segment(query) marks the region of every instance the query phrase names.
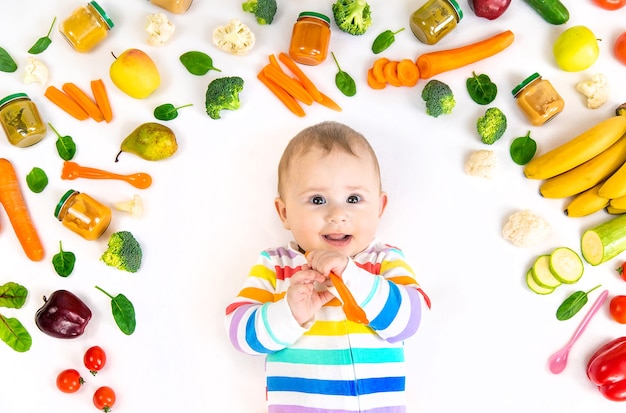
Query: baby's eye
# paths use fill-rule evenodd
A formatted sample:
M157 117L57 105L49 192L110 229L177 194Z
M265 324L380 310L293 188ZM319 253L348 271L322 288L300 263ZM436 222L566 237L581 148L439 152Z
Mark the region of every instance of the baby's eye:
M315 204L316 205L321 205L326 203L324 197L318 195L311 197L311 203Z
M359 203L361 199L361 197L357 195L352 195L348 197L346 201L347 203L354 204Z

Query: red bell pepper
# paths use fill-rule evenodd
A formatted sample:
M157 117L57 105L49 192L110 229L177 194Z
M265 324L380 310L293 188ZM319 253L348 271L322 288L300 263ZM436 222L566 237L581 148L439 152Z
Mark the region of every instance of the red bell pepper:
M589 379L593 384L597 385L600 392L603 396L612 401L626 401L626 337L620 337L610 341L602 346L593 354L588 363L587 368L587 375Z

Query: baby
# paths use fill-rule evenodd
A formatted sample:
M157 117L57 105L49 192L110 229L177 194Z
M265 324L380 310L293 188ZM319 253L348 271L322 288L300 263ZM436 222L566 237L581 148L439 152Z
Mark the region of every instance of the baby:
M339 122L323 122L302 130L288 144L278 165L278 196L275 201L276 210L285 229L291 232L293 239L288 245L263 250L240 292L226 309L226 322L230 340L236 349L249 354L266 356L266 393L269 413L358 412L395 413L406 412L403 340L412 336L418 328L423 309L430 306L429 299L418 286L411 269L400 250L376 240L376 232L389 197L382 190L379 165L375 153L363 135ZM339 276L367 319L360 323L348 319L336 288L329 278L331 272Z

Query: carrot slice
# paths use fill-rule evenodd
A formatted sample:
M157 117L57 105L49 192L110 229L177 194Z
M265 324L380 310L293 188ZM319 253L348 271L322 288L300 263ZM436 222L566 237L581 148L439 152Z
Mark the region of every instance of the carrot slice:
M282 70L282 69L275 55L276 54L271 54L267 57L269 57L269 62L270 64L278 69Z
M98 122L105 120L102 113L95 102L81 89L76 85L70 82L62 84L62 90L71 98L82 107L85 112L93 119Z
M405 86L411 87L416 85L419 79L419 70L415 62L410 59L403 59L398 62L396 70L399 81Z
M321 93L323 98L322 100L317 103L319 103L326 107L339 112L343 109L332 99L328 96L323 93L324 92L319 92Z
M70 115L79 120L85 120L89 118L89 116L86 111L71 98L61 90L51 85L46 90L44 94L49 100Z
M375 80L380 83L386 83L387 81L383 72L383 69L386 64L390 61L387 57L382 57L375 60L372 66L372 73Z
M392 60L387 62L383 68L383 73L385 78L387 82L393 86L398 87L403 85L398 78L397 71L398 61Z
M281 70L277 69L272 65L268 63L262 70L267 77L275 83L279 85L295 98L303 103L310 106L314 101L313 97L309 93L303 86L303 85L289 76Z
M373 68L369 68L367 72L367 84L373 89L384 89L388 83L384 82L379 82L375 77L373 73Z
M113 116L112 114L112 110L104 82L100 79L90 81L91 89L96 103L102 114L104 119L107 123L111 121Z
M279 61L283 63L299 80L303 87L307 90L314 100L318 102L322 100L323 98L319 90L309 77L303 72L297 64L290 56L283 52L280 52L278 56Z
M261 71L257 74L257 78L279 99L291 112L300 117L304 117L305 113L303 109L295 98L292 96L284 89L280 86L276 84L267 77L263 71Z
M505 49L513 43L515 37L512 31L506 30L483 40L457 48L425 53L419 56L416 61L421 78L426 79L443 72L453 70L495 55Z
M27 257L33 261L41 261L44 257L44 250L40 239L25 202L13 164L5 158L0 158L0 202L3 206L8 216L15 233Z

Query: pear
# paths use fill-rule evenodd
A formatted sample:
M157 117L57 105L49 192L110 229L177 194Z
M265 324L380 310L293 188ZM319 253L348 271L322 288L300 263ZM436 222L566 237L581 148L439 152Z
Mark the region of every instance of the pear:
M177 151L178 146L174 132L168 126L153 122L148 122L140 125L124 139L121 145L120 150L115 159L117 163L120 153L125 152L132 153L146 160L155 161L165 159L173 155Z

